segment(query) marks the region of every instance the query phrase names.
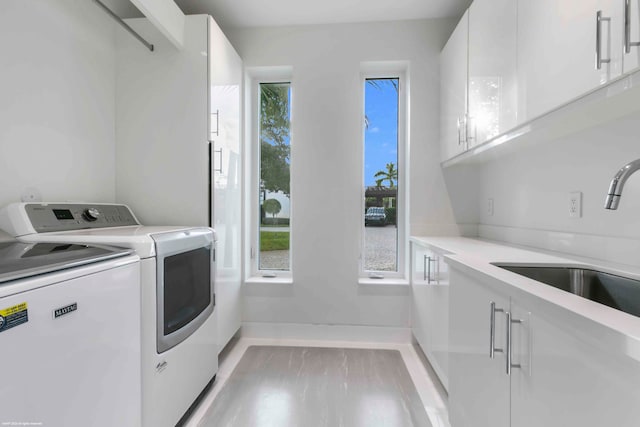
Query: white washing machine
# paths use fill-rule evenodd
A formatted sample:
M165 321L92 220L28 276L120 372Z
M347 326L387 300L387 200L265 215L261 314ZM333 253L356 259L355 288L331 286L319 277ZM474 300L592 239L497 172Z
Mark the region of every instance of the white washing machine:
M64 243L103 244L132 248L140 258L142 350L142 425L146 427L173 427L178 422L207 387L213 382L218 369L215 312L215 232L209 228L167 226L161 227L140 225L131 210L125 205L114 204L60 203L14 203L0 210L0 228L23 242L54 241Z
M140 303L139 258L126 249L64 244L2 242L0 246L0 425L31 425L81 427L139 426L141 422L140 339L140 321L138 312Z

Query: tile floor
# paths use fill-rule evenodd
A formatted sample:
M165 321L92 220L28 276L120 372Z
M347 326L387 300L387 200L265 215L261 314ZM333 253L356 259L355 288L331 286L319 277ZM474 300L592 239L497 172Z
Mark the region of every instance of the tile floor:
M446 399L442 387L434 377L433 372L422 363L419 355L411 344L357 343L345 342L285 340L249 338L241 338L229 346L221 356L219 371L215 382L213 386L193 413L190 419L185 423L185 427L211 427L218 424L211 424L209 416L219 402L215 402L216 397L220 394L231 374L249 348L253 346L313 347L320 347L324 349L369 349L396 350L404 363L429 420L433 427L450 427L447 416ZM221 399L225 398L226 392L221 395ZM269 422L264 425L276 425Z

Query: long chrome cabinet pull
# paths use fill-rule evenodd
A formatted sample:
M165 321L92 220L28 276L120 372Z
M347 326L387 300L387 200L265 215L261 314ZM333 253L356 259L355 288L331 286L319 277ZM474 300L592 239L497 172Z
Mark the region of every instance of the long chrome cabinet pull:
M424 281L425 279L429 285L433 279L434 281L435 279L434 277L432 280L431 269L431 264L436 262L436 259L431 257L432 256L424 255Z
M624 49L626 54L631 53L631 46L640 46L640 42L631 42L631 0L625 0L624 7Z
M220 162L219 163L220 167L216 169L213 170L221 174L223 173L223 148L218 149L220 150L215 150L215 153L218 153Z
M492 301L490 303L490 339L489 352L489 356L492 360L494 358L495 352L503 352L503 349L495 348L495 312L504 312L504 310L500 308L496 308L496 303Z
M603 59L601 50L602 38L602 22L605 21L609 22L612 18L604 17L602 15L602 11L598 10L596 14L596 40L595 59L595 63L596 69L600 70L603 63L610 63L611 59Z
M211 115L213 116L214 115L216 116L216 129L215 131L211 130L211 135L215 134L216 136L220 136L220 130L219 126L220 126L219 122L219 118L220 114L219 110L216 110L214 114L212 111Z
M473 125L474 127L473 133L468 130L473 119L475 118L467 114L465 118L465 130L467 147L465 148L469 149L469 145L471 141L475 144L477 137L477 128L475 125L475 120Z
M424 255L423 267L423 280L427 281L427 268L429 256L428 255Z
M463 127L463 121L459 116L457 119L457 125L458 141L458 145L462 145L464 143L463 132L462 133Z
M505 346L507 354L506 361L506 374L510 377L512 368L521 368L521 364L512 364L512 324L516 323L519 324L523 321L519 319L512 319L512 313L507 311L505 314L507 323L506 344Z

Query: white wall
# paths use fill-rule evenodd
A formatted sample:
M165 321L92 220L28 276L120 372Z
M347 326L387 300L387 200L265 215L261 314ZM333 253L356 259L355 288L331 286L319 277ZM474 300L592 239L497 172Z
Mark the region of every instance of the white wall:
M487 237L630 264L640 264L640 252L624 249L638 247L640 236L640 174L631 177L625 186L619 209L615 211L604 210L603 205L610 181L617 170L629 161L640 158L640 119L637 115L552 141L543 142L479 166L480 199L478 205L481 235ZM568 214L569 191L583 191L583 218L570 218ZM488 198L494 198L494 216L488 216L485 206Z
M115 71L114 24L93 2L85 0L1 0L0 8L0 206L20 200L24 188L34 187L41 193L43 200L59 200L113 201L115 190L114 166L115 158L114 115Z
M451 20L420 20L401 22L243 29L229 31L228 36L242 57L246 67L292 66L293 99L292 126L292 257L293 285L253 284L245 286L244 321L407 327L410 319L410 301L407 287L379 288L358 285L359 236L362 222L361 201L362 172L361 129L362 112L361 63L368 61L408 61L410 88L410 234L449 234L457 231L438 160L439 106L439 53L454 24Z

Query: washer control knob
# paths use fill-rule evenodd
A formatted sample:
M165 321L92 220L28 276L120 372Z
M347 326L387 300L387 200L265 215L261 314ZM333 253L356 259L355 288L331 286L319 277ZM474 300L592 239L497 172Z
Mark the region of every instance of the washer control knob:
M84 209L83 215L84 219L91 222L96 221L101 215L100 211L98 209L94 208L89 208L85 210Z

